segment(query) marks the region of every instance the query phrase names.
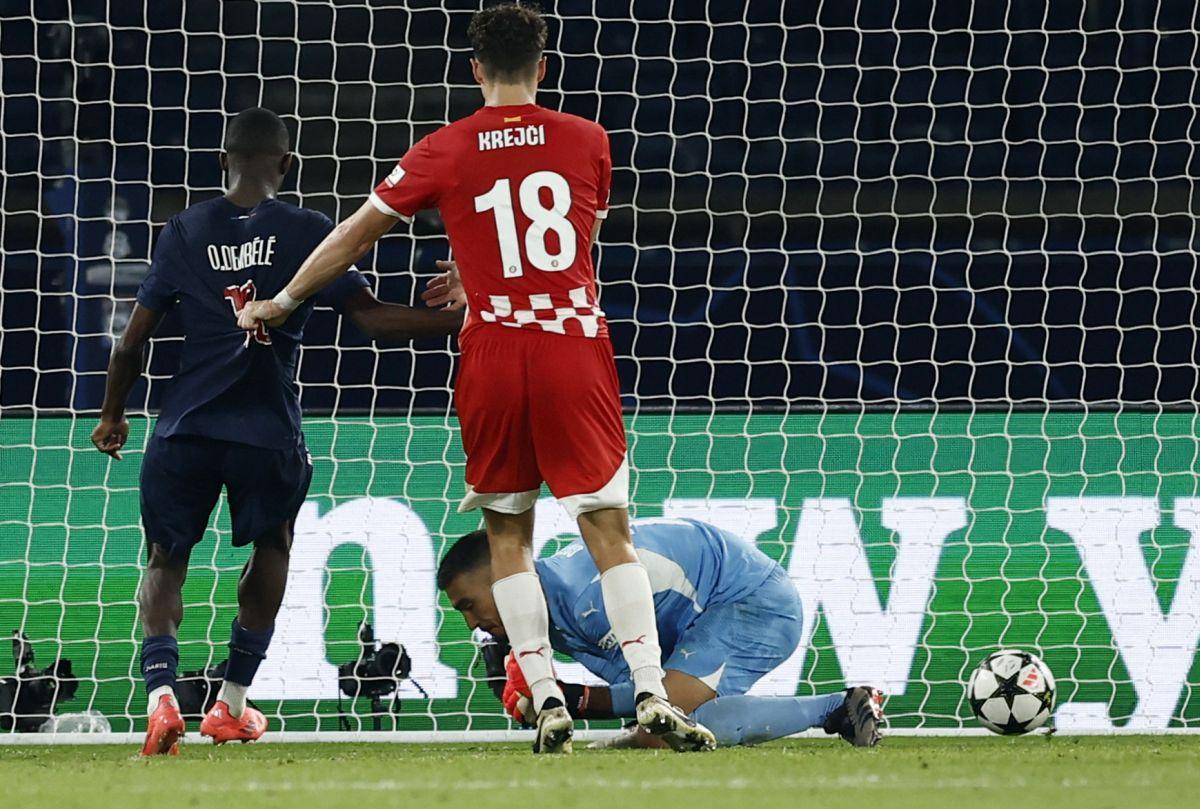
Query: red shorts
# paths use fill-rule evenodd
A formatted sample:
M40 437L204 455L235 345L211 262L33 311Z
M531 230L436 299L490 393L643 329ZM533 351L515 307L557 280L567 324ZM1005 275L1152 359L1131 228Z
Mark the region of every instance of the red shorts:
M625 433L612 345L607 339L576 337L493 325L474 328L464 345L454 394L465 453L468 490L459 511L481 507L512 514L522 513L535 505L543 480L573 518L586 511L628 506L628 474Z

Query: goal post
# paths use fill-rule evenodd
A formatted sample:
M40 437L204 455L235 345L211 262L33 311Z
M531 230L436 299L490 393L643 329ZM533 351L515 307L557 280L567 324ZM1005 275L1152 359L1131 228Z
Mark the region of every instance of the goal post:
M613 143L613 204L596 249L601 292L617 353L629 434L633 517L700 518L749 539L787 570L803 599L806 626L796 654L755 686L755 693L812 695L871 681L886 690L893 733L977 733L963 689L973 667L999 647L1035 650L1056 676L1059 732L1186 732L1200 726L1200 504L1195 309L1196 25L1189 15L1130 2L952 4L564 1L547 4L551 61L540 101L603 123ZM148 431L182 341L170 318L150 351L149 382L136 390L126 460L113 463L89 444L107 359L165 219L223 188L217 158L228 113L262 103L287 120L299 160L283 197L343 219L413 141L479 106L464 30L477 0L293 2L156 4L0 2L0 261L0 629L26 635L38 668L69 658L79 688L56 714L99 713L117 740L145 729L135 601L145 555L136 488ZM250 693L282 739L497 740L522 738L489 688L480 645L433 583L437 560L479 517L455 511L464 486L462 450L452 409L453 341L376 346L324 309L310 321L299 374L315 478L299 517L287 592L270 652ZM232 548L224 503L191 560L180 639L181 673L222 663L245 551ZM448 246L437 214L426 213L385 239L365 264L379 298L411 304ZM379 641L404 644L412 671L377 703L343 694L339 667L358 659L364 620ZM575 529L548 496L537 502L537 552L555 553ZM0 701L0 744L49 736L6 732L17 717ZM555 664L564 680L591 676L565 657ZM603 736L618 726L600 721L584 729ZM0 679L14 673L0 645Z

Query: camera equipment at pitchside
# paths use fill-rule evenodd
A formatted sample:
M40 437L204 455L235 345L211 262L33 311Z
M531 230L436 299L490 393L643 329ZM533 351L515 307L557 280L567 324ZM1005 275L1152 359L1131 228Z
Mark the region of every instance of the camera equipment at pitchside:
M227 661L222 661L204 669L182 672L177 679L176 696L181 714L187 719L200 720L215 703L224 677ZM247 704L258 709L258 705L248 699Z
M0 679L0 731L36 732L52 715L57 703L72 700L78 688L78 680L73 676L71 660L62 658L46 669L34 668L35 654L32 646L23 632L14 630L12 634L12 652L16 676Z
M399 682L408 679L426 697L426 692L419 684L409 678L412 662L403 645L395 642L377 643L371 624L364 620L360 626L358 635L361 646L359 657L355 661L342 664L338 667L339 679L339 723L343 730L349 730L351 726L342 704L341 695L345 694L353 700L359 697L368 697L371 701L371 709L374 730L381 730L381 717L385 710L382 697L393 695L387 711L393 715L400 711Z
M203 669L183 672L177 678L175 693L181 714L187 719L202 718L215 702L225 672L226 660Z

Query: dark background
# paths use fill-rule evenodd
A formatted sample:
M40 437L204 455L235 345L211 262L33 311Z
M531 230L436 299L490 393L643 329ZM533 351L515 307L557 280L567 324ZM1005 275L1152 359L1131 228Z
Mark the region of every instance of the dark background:
M599 276L629 406L769 407L838 404L1030 405L1060 403L1191 405L1197 395L1196 338L1197 13L1194 2L824 2L765 0L564 0L543 3L551 22L550 66L540 102L601 121L611 134L614 165L613 212L601 233ZM300 157L284 197L339 218L349 214L412 141L479 106L467 63L466 25L478 2L233 2L0 0L0 229L0 406L97 408L111 334L120 332L157 229L175 212L222 190L216 158L226 115L259 102L286 116ZM312 321L300 373L309 410L446 408L454 349L446 340L377 348L325 311ZM410 303L447 247L435 212L386 238L369 260L381 298ZM151 372L159 380L173 369L178 339L157 342Z

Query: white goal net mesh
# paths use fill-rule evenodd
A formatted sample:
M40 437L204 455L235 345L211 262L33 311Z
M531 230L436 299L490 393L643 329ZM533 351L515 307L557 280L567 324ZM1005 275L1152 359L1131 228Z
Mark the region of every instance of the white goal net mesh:
M700 517L751 539L789 570L805 602L806 626L798 652L757 687L777 693L822 693L868 680L887 688L892 726L947 731L973 725L962 683L988 652L1011 645L1040 653L1058 678L1059 728L1194 727L1200 720L1196 655L1200 619L1200 491L1196 483L1197 28L1194 8L1115 0L1021 3L547 1L550 64L539 102L601 122L612 136L613 210L600 235L598 267L628 410L635 515ZM182 340L178 323L165 322L132 405L128 457L112 463L89 446L113 336L122 331L158 229L178 210L222 192L217 156L229 114L263 104L289 122L299 160L283 196L338 220L351 213L411 142L478 107L465 31L476 1L110 3L103 0L0 0L0 318L0 629L25 632L39 666L70 658L79 689L56 712L100 711L115 731L137 731L142 713L135 597L144 552L137 493L141 449ZM300 374L316 478L299 519L293 567L274 645L251 695L284 730L493 730L509 728L466 627L434 588L433 571L447 543L478 525L452 509L462 490L462 455L451 405L453 341L377 346L324 310L309 325ZM225 506L193 556L180 639L183 672L222 662L244 553L230 547ZM411 304L448 248L436 211L392 233L364 263L380 299ZM377 705L339 695L338 666L358 658L360 621L412 654L412 675ZM571 534L567 517L548 499L538 504L538 546L548 554ZM12 705L0 704L0 728L23 724ZM560 660L565 680L585 674Z

